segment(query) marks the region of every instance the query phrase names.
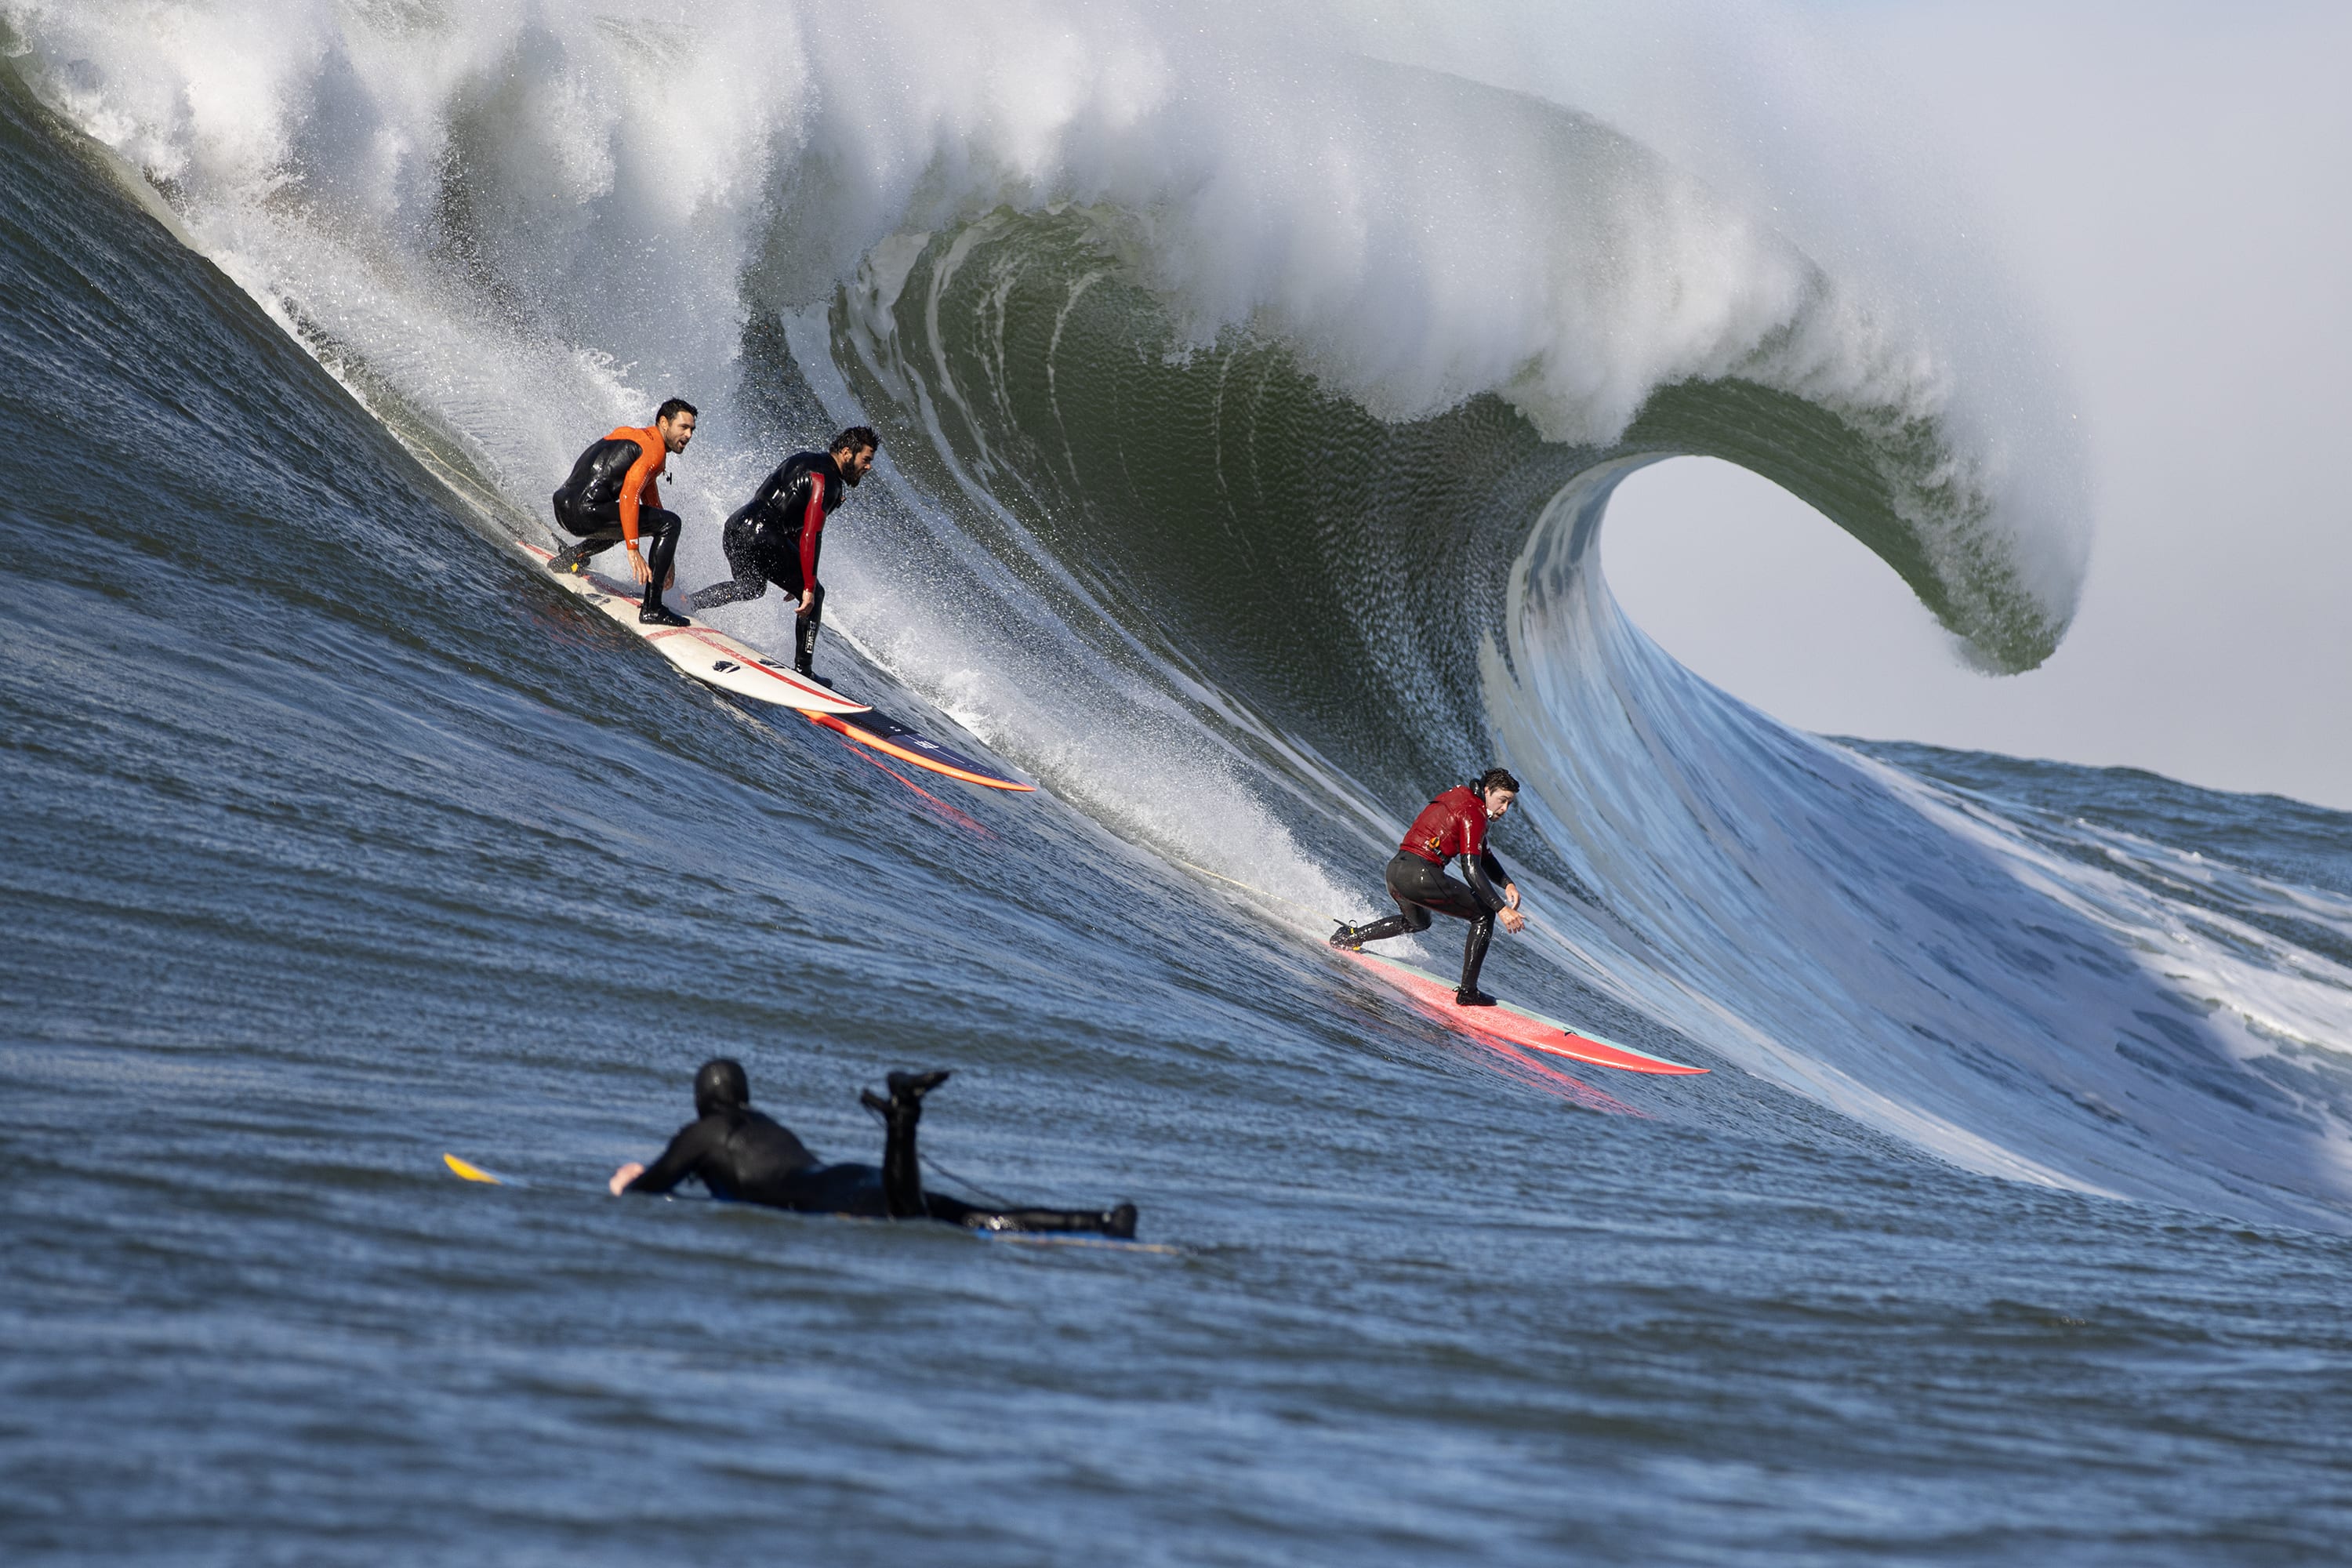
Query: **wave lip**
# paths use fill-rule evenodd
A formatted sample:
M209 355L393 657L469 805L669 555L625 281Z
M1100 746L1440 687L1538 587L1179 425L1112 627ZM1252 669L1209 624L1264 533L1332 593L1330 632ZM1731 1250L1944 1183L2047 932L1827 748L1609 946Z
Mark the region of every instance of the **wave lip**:
M899 233L962 233L986 214L1081 213L1117 273L1156 300L1172 352L1203 353L1241 339L1275 344L1324 393L1389 424L1416 424L1494 396L1554 445L1724 456L1790 488L1883 556L1986 668L2030 668L2056 647L2077 598L2087 542L2070 447L2028 388L1960 389L1915 309L1817 267L1734 195L1712 191L1587 113L1417 65L1393 65L1313 42L1362 34L1351 17L1311 5L1259 16L1251 48L1226 47L1191 13L1138 4L1051 18L878 5L848 17L819 5L711 5L690 20L604 5L275 5L265 27L237 6L168 5L136 17L39 0L12 0L26 69L51 103L166 188L201 241L247 287L430 412L461 394L446 422L492 474L535 474L560 458L566 437L538 418L477 435L487 408L541 405L551 375L568 427L642 388L725 384L749 313L822 302ZM503 337L507 371L477 363L485 333Z

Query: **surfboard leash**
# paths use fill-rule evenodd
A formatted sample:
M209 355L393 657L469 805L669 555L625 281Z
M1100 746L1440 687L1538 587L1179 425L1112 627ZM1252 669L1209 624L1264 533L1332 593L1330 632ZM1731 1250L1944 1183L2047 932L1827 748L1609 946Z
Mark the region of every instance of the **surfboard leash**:
M964 1186L970 1191L992 1203L1001 1211L1010 1211L1024 1206L1008 1198L994 1193L940 1163L931 1157L919 1151L919 1159L934 1173Z

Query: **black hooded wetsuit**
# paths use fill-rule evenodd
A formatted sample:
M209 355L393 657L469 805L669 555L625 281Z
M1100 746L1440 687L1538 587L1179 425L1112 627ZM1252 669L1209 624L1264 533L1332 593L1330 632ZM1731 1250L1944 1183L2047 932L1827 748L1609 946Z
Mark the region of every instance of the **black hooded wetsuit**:
M722 1084L716 1094L699 1079L696 1102L701 1117L677 1133L660 1157L622 1190L629 1194L664 1194L689 1177L699 1179L713 1196L800 1212L887 1218L929 1218L973 1229L995 1231L1133 1233L1133 1210L1082 1211L1046 1209L987 1210L923 1188L916 1140L921 1100L894 1096L885 1113L887 1128L883 1165L820 1163L791 1131L731 1094L734 1084Z
M624 1190L641 1194L666 1194L688 1177L699 1179L715 1197L798 1211L892 1215L879 1168L868 1165L824 1165L791 1131L761 1111L740 1105L717 1108L677 1132L659 1158ZM919 1184L914 1213L920 1213Z
M824 591L816 574L825 521L845 500L846 483L834 457L826 452L809 451L793 454L767 477L750 501L728 518L722 534L722 547L734 575L731 580L706 586L690 595L690 606L697 610L761 597L772 582L796 599L814 587L808 612L796 616L796 668L808 671L823 615Z

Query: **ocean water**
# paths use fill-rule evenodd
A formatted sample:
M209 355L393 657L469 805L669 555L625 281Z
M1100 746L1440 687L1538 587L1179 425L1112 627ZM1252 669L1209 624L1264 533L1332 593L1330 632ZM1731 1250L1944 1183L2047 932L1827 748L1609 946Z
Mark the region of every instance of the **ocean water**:
M1617 611L1597 550L1613 484L1647 460L1726 456L1788 486L1873 547L1989 669L2030 667L2063 637L2085 556L2077 457L2013 384L1990 398L1970 372L2008 353L1864 268L1842 272L1604 119L1392 60L1221 56L1170 9L1113 6L1055 32L880 7L866 27L787 7L710 6L690 21L557 5L85 8L13 3L0 89L0 527L18 586L0 629L0 1546L11 1562L698 1562L754 1552L807 1563L2334 1563L2352 1525L2352 825L2342 813L2112 771L1801 734L1697 681ZM688 584L721 574L716 522L776 456L856 416L884 431L885 461L829 531L826 667L849 689L1039 783L1021 796L891 769L803 721L701 689L543 582L515 551L576 447L675 390L705 410L677 480ZM1005 1245L947 1231L607 1197L602 1179L687 1121L695 1065L740 1058L758 1100L831 1158L877 1156L856 1092L893 1067L950 1067L923 1135L956 1181L1055 1205L1136 1201L1155 1252ZM1319 916L1374 912L1380 864L1423 799L1499 758L1528 785L1497 837L1534 916L1489 962L1489 987L1710 1073L1667 1080L1507 1056L1426 1019L1318 947ZM1421 225L1413 191L1469 181L1459 224ZM719 616L776 649L790 623L772 599ZM450 1178L445 1150L516 1178L497 1190Z

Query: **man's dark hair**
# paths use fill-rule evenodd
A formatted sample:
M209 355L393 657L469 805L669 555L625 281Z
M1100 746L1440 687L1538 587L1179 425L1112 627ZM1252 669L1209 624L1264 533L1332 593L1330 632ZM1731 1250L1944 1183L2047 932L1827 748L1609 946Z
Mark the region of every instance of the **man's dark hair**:
M863 450L879 451L879 437L871 427L859 426L844 428L832 441L827 448L828 452L847 449L854 456L856 452Z
M1505 768L1494 767L1481 774L1475 785L1475 792L1482 795L1488 791L1498 788L1517 795L1521 787L1518 780Z
M681 398L671 397L661 404L656 416L656 423L671 420L680 413L695 416L698 419L698 410L691 404Z

